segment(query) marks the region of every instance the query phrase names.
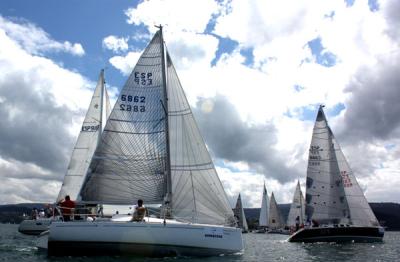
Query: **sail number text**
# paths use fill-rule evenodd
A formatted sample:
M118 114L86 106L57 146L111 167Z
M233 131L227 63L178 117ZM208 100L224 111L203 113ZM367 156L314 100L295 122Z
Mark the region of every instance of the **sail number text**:
M126 111L141 112L145 112L146 110L145 106L146 98L145 96L135 96L122 94L120 98L121 102L119 106L121 111Z
M137 85L147 86L151 86L153 83L152 73L150 72L144 73L146 72L134 72L134 80Z
M95 125L97 126L82 126L82 131L90 132L94 132L98 130L99 129L99 125Z

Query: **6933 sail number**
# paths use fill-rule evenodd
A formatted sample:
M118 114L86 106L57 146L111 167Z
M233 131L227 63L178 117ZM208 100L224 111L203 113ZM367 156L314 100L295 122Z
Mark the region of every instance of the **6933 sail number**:
M122 94L120 98L121 103L120 104L120 110L123 111L141 112L145 112L146 110L145 104L146 102L146 97L144 96L134 96L130 95Z

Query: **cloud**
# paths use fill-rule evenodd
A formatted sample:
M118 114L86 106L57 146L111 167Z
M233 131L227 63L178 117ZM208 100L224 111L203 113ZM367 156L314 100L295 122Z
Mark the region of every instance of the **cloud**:
M166 31L173 32L188 31L201 33L205 30L208 23L212 16L218 9L218 4L212 0L204 0L200 1L194 0L187 0L183 1L177 0L164 1L160 0L155 0L151 1L146 1L142 2L136 7L127 9L124 13L128 16L127 23L137 25L143 24L147 26L150 32L154 32L158 29L153 26L162 24L164 26Z
M216 158L227 160L231 162L244 162L248 164L251 170L277 180L283 183L287 182L298 176L298 171L292 170L285 165L285 160L281 154L274 147L277 142L276 132L277 133L276 127L271 123L267 123L260 125L249 125L242 121L234 106L224 97L217 95L215 98L199 99L194 110L195 115L208 146Z
M121 71L122 74L126 76L130 75L130 74L137 62L141 54L141 52L130 52L123 56L115 56L110 58L109 61L114 67Z
M33 24L25 20L20 20L22 19L12 21L4 18L0 16L0 28L22 48L31 54L40 55L47 52L66 52L76 56L83 56L85 52L81 44L77 43L72 43L68 41L61 43L54 40L44 31L40 28Z
M111 50L116 53L126 51L128 50L128 38L119 38L115 36L111 35L103 39L103 47L105 47L107 49Z
M21 44L19 35L7 33L8 28L4 29L3 25L10 26L11 22L2 18L2 23L0 27L0 73L0 115L2 122L0 129L0 172L4 183L0 190L0 203L10 203L40 201L54 201L67 166L70 155L93 91L95 84L77 73L66 70L47 58L35 55L43 51L42 47L33 46L35 44L40 45L42 41L31 41L29 45ZM16 25L21 33L32 28L30 23ZM39 27L34 29L41 31L47 36Z

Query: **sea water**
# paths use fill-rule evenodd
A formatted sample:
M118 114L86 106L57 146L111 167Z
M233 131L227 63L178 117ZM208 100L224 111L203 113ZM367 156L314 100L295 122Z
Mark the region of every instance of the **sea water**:
M245 250L243 254L204 258L190 258L186 257L170 258L156 258L158 259L119 256L101 257L72 257L48 258L46 254L37 250L36 245L36 237L23 235L17 231L18 225L6 224L0 224L0 261L11 261L15 262L22 261L57 261L61 262L68 261L100 262L107 261L174 261L180 262L187 261L215 262L236 261L321 261L325 262L332 261L400 261L400 232L386 232L383 243L352 243L344 244L322 243L309 244L295 243L286 242L287 236L276 234L260 234L252 233L244 234Z

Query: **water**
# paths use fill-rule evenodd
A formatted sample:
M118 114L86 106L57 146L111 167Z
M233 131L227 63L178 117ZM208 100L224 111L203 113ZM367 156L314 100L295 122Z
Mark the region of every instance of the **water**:
M287 237L283 235L263 234L244 234L244 239L246 247L244 254L217 257L203 258L161 258L155 259L128 257L75 257L49 258L43 253L38 251L36 247L36 237L23 235L17 232L18 225L0 224L0 261L11 261L15 262L20 261L55 261L59 262L80 261L88 262L119 261L127 262L152 261L163 261L167 262L172 261L182 262L187 261L217 262L230 261L321 261L325 262L334 261L400 261L400 232L385 232L384 243L354 244L337 244L323 243L311 244L289 243L285 241Z

